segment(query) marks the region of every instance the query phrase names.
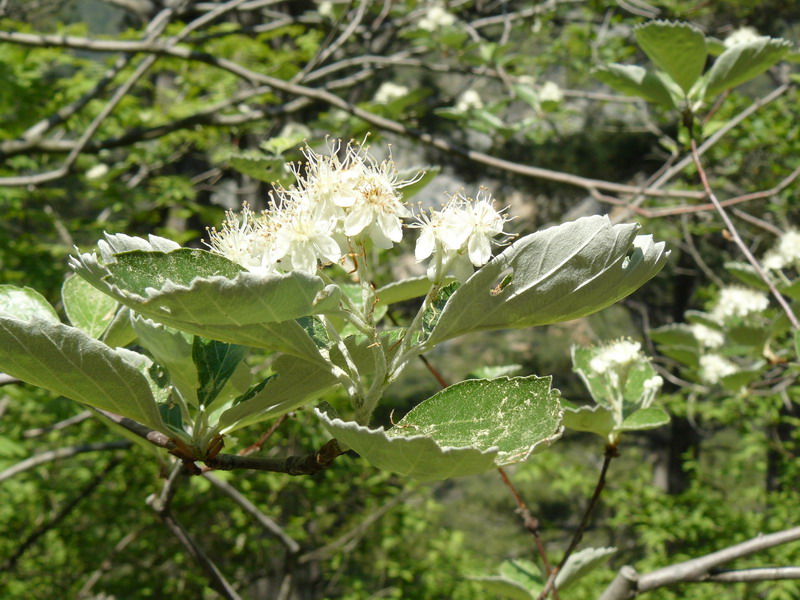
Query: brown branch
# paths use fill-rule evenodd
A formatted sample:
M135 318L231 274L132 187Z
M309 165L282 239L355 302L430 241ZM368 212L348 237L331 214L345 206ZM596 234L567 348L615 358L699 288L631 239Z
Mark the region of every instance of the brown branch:
M88 419L92 417L92 411L86 410L78 414L53 424L46 427L29 429L22 433L22 438L32 438L41 436L54 431L59 431Z
M558 566L551 571L544 587L537 600L545 600L554 588L557 575L563 568L569 558L579 543L593 511L604 488L608 469L612 459L618 455L616 444L610 444L606 446L604 460L596 486L579 525L575 532L568 548Z
M268 430L261 435L256 442L240 451L237 455L244 456L248 456L261 450L265 442L272 436L288 417L288 414L284 414L275 421Z
M157 446L170 450L175 447L175 442L165 434L154 430L132 419L101 409L93 408L93 410L138 436Z
M708 179L697 152L696 142L692 140L691 145L696 167L706 193L725 224L734 241L759 276L763 280L778 303L786 314L795 330L800 329L800 323L787 301L779 292L772 281L766 274L761 266L739 235L738 231L711 188L709 184ZM800 173L800 168L796 171Z
M18 561L27 550L34 545L37 540L49 531L54 528L70 514L82 500L92 494L114 468L119 465L121 461L115 458L110 461L103 470L94 477L87 485L82 488L78 494L49 519L43 523L27 536L23 542L19 545L15 551L4 563L0 569L5 572L11 571L15 568Z
M71 457L82 453L124 449L129 449L132 443L124 439L119 441L105 442L67 447L41 453L19 462L0 473L0 482L4 481L20 473L46 463Z
M246 469L285 473L291 475L313 475L329 467L337 457L345 452L338 445L337 440L331 439L317 451L304 456L292 456L276 458L232 455L228 454L220 454L213 458L203 461L207 466L217 470L223 470Z
M23 383L22 380L12 376L5 373L0 373L0 387L7 385L18 384Z
M228 600L240 600L240 597L223 575L216 565L188 533L178 520L173 516L170 508L172 499L176 491L176 485L179 478L185 476L186 472L182 464L178 463L165 483L160 495L151 494L145 502L153 509L167 527L183 546L192 558L196 561L208 578L210 587Z

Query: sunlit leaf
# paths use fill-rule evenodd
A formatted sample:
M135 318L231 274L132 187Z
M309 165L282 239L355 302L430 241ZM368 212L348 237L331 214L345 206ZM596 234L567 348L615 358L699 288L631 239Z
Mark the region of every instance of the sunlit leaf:
M687 23L660 21L652 21L635 28L635 36L639 45L655 66L666 73L687 93L703 72L707 56L706 42L703 33L695 27Z
M81 277L73 275L66 279L62 287L61 293L65 311L72 325L84 331L94 338L99 339L113 320L119 305L117 301L97 289Z

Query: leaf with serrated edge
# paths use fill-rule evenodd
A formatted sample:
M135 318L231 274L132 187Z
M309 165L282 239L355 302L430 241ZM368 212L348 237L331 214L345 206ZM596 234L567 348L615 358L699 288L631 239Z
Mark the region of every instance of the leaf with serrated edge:
M614 63L603 67L599 67L595 72L595 77L612 88L625 94L638 96L646 100L672 108L675 106L672 96L662 80L653 73L637 65L626 65Z
M550 378L529 377L503 378L492 380L468 380L449 387L418 405L390 430L372 429L330 417L318 408L317 413L335 437L352 448L376 467L400 473L421 480L432 480L476 474L489 469L526 460L531 454L543 450L560 437L563 431L558 391L550 388Z
M612 225L606 216L594 216L580 219L534 233L517 241L479 270L450 297L428 341L430 345L470 332L494 329L517 328L568 321L597 312L636 290L659 271L670 253L665 251L663 242L653 243L651 236L635 236L638 224ZM512 280L497 294L495 287L510 271Z
M74 271L100 290L147 317L169 324L179 321L203 325L247 325L266 322L280 322L312 314L338 310L340 294L337 286L326 286L319 277L297 272L280 275L261 275L244 271L232 278L221 276L197 277L186 286L167 280L160 289L147 288L145 296L123 288L108 268L100 263L96 255L85 254L70 258L70 265ZM159 255L166 263L175 263L168 253ZM191 257L177 249L181 261L189 261ZM200 262L210 254L197 250ZM139 286L142 279L136 279Z
M53 308L39 292L29 287L21 288L8 284L2 284L0 288L0 314L25 321L31 320L35 318L43 319L53 323L60 323L60 319Z
M703 72L707 56L705 36L699 29L687 23L672 23L664 21L652 21L635 28L635 38L642 49L658 68L666 73L687 93Z
M593 433L605 438L614 430L615 421L611 411L599 405L585 405L572 407L564 405L564 418L563 422L566 428L576 431L583 431Z
M601 565L606 560L608 556L616 552L616 547L607 547L603 548L587 548L571 554L564 566L560 569L556 578L555 587L560 591L568 588L587 574Z
M85 404L126 416L165 433L169 433L163 425L147 380L140 372L107 346L75 328L36 318L26 322L11 318L0 317L0 370L25 381Z
M74 275L67 278L62 286L61 295L67 317L72 325L84 331L94 338L99 339L113 320L119 305L117 301L98 290L82 278Z
M629 415L618 428L619 431L632 431L652 429L665 425L670 421L669 415L662 409L655 407L649 407L637 410Z
M281 356L275 362L272 369L279 375L268 382L258 393L228 409L220 416L218 427L228 433L252 424L280 416L318 398L338 384L337 380L329 371L306 361L289 356Z
M706 80L705 99L711 99L726 90L737 86L750 80L764 72L783 58L791 49L791 44L785 40L762 37L748 43L736 45L728 49L719 56L705 76Z
M493 598L506 598L510 600L534 600L536 596L530 591L518 582L510 580L501 576L470 576L469 579L480 583L484 589L491 593Z
M192 359L197 369L198 379L197 398L200 405L207 406L219 395L245 355L247 348L241 345L229 344L212 340L208 340L195 336L192 345Z

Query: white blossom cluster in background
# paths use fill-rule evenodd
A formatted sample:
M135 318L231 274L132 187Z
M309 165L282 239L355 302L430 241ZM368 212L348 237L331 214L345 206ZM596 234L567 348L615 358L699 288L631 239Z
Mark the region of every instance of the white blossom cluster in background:
M720 348L724 343L724 335L721 331L712 328L700 323L691 323L690 328L693 335L700 345L706 348Z
M800 231L796 230L789 230L780 237L776 243L763 257L763 266L770 270L779 270L793 267L800 268Z
M763 312L769 305L769 300L765 293L739 286L729 286L721 289L716 303L711 312L711 316L720 322L732 317L746 318L757 313Z
M351 143L346 146L332 141L329 154L318 154L310 148L304 149L305 167L293 167L297 184L287 189L279 188L271 196L271 210L255 213L246 204L238 214L229 210L220 230L209 228L209 248L253 272L268 274L295 270L314 275L320 263L337 263L369 239L377 248L388 249L402 240L405 220L414 220L405 226L421 229L416 251L417 261L431 258L430 278L442 280L446 274L452 273L463 281L491 258L491 245L497 236L512 237L503 233L503 226L509 219L494 209L490 194L482 189L475 200L460 194L452 197L441 210L424 213L415 218L404 201L400 190L419 179L401 180L391 157L379 163L369 155L363 146Z
M632 370L636 367L649 363L649 358L642 352L640 343L624 338L612 342L597 349L596 353L589 362L589 367L595 376L599 376L606 379L612 391L612 403L617 405L617 409L621 411L627 380ZM663 385L663 380L659 375L654 375L643 382L642 394L639 402L640 408L646 408L650 406Z
M749 26L744 26L734 30L724 41L725 48L730 48L736 46L746 44L755 40L762 36L758 34L757 30Z
M440 3L433 3L429 5L425 14L416 24L417 28L427 31L432 32L444 27L454 25L457 19L453 14L448 12Z
M739 369L732 361L717 354L705 354L699 358L700 376L703 381L708 384L716 384L724 377L736 373Z

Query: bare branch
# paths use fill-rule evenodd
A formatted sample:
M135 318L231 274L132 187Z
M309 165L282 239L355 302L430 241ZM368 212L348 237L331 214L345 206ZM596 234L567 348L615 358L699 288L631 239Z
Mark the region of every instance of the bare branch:
M23 383L22 380L12 376L5 373L0 373L0 387L7 385Z
M317 451L304 456L293 456L276 458L220 454L212 459L204 461L207 466L219 470L247 469L286 473L290 475L312 475L329 467L337 456L343 454L343 450L339 446L337 440L333 439L324 445Z
M124 440L98 443L68 447L41 453L19 462L0 473L0 482L4 481L20 473L46 463L71 457L83 453L123 449L127 449L131 446L131 442Z
M768 567L766 568L756 568L739 570L715 572L706 576L693 580L699 582L716 582L733 583L800 579L800 567Z
M22 437L25 438L34 438L55 431L59 431L66 428L84 421L92 417L92 411L86 410L73 416L53 424L46 427L29 429L23 432Z
M800 329L800 324L790 305L777 289L772 281L766 274L759 263L741 238L735 226L718 200L710 186L698 154L696 144L693 139L691 143L694 160L704 188L709 198L712 202L738 247L759 276L765 283L789 319L795 331ZM800 174L800 168L796 171Z
M243 495L231 485L208 472L202 475L215 486L228 496L246 512L255 518L258 523L268 532L278 538L290 554L297 554L300 550L300 545L283 530L278 524L267 516Z
M792 567L769 569L749 569L731 572L739 575L723 573L716 574L711 571L722 564L780 545L800 540L800 526L779 532L759 536L747 541L701 557L659 569L648 574L640 575L630 566L623 567L614 580L602 594L599 600L627 600L635 597L640 593L666 586L686 582L709 581L758 581L768 579L766 575L769 570L779 575L786 569L785 574L792 575L793 580L800 570L798 567ZM748 576L747 571L756 572ZM710 579L713 577L721 577L721 579Z
M132 419L107 411L100 409L94 408L92 409L117 424L155 445L169 450L175 447L174 442L166 435L160 432L153 430L142 424Z
M153 509L167 527L184 547L190 555L200 566L208 578L210 586L225 598L229 600L240 600L240 597L220 571L216 565L188 533L181 524L172 514L170 508L171 500L174 495L178 478L185 474L184 466L178 463L163 487L161 495L151 494L145 502Z

